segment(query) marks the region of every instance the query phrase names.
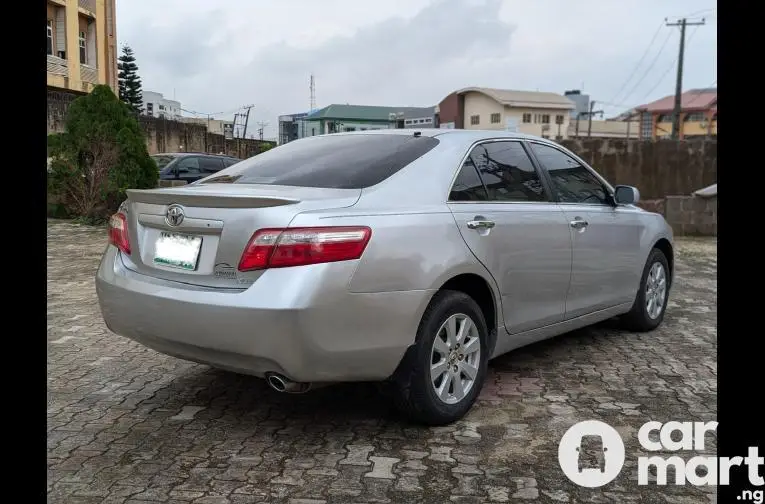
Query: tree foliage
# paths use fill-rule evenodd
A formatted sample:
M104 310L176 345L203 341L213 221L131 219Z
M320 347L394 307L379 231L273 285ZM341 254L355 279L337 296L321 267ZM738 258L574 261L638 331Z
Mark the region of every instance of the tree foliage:
M125 191L130 188L156 188L158 176L157 166L147 152L143 131L129 106L121 102L108 86L99 85L88 95L78 98L70 105L65 125L65 132L49 140L48 147L52 160L49 175L49 194L65 207L67 214L92 220L108 217L126 197Z
M122 53L118 60L118 73L119 99L129 105L134 112L138 113L143 105L141 80L138 74L138 68L133 50L126 44L122 49Z

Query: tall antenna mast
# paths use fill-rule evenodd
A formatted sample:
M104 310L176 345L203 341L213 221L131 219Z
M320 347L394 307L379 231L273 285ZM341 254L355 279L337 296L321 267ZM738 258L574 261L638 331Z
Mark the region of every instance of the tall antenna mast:
M310 77L310 108L309 113L312 113L316 107L315 86L315 79L313 74L311 74Z

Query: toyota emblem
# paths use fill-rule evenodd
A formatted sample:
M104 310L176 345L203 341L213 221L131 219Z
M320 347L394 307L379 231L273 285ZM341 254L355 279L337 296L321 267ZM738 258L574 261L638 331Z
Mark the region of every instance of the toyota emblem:
M166 212L165 219L166 223L170 226L175 227L180 225L183 221L185 216L182 207L178 205L174 204L168 207Z

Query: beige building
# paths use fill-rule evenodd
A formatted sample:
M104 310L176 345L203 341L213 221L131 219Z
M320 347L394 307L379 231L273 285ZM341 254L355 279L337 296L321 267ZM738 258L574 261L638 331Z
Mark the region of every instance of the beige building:
M108 84L116 93L118 88L117 75L115 0L47 0L47 21L46 25L47 45L47 85L50 91L67 91L80 94L90 92L96 84Z
M547 138L564 139L568 137L571 110L575 109L575 104L563 95L547 92L520 91L471 87L454 92L445 98L438 106L439 123L441 127L450 128L492 130L511 130Z
M179 121L185 123L199 124L207 126L207 131L212 134L217 134L224 135L227 129L228 130L233 132L234 122L233 120L225 120L201 118L180 117Z

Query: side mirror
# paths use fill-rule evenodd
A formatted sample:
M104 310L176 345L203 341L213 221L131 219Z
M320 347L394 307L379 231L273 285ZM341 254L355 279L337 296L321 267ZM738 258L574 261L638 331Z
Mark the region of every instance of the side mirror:
M619 185L615 187L614 198L616 205L625 205L634 204L638 202L640 198L640 194L637 188L631 186Z

